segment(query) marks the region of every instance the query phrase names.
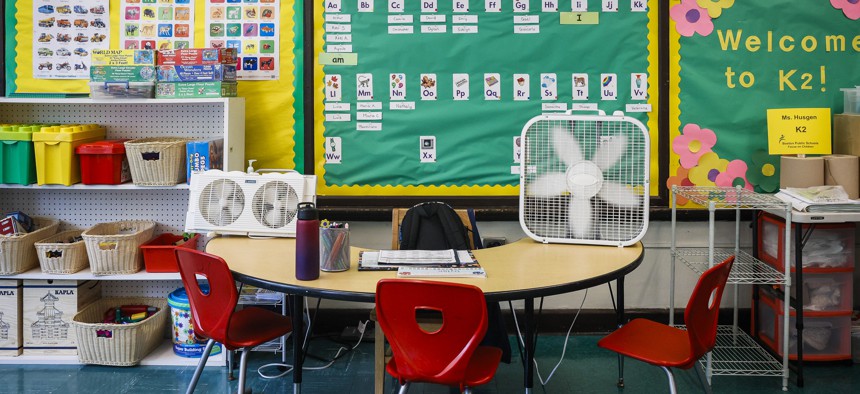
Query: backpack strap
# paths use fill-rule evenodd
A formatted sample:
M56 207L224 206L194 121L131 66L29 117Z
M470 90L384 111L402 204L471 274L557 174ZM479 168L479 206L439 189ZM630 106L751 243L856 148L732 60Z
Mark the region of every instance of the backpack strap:
M439 219L443 229L449 247L453 249L470 249L465 226L459 216L453 208L444 203L439 203L435 207L436 215Z
M471 226L472 232L471 230L472 241L475 249L483 249L484 247L478 229L474 209L468 207L467 212Z

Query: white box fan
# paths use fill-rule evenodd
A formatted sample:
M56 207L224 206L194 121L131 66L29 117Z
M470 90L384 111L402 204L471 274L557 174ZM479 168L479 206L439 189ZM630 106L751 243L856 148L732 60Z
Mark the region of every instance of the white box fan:
M599 115L572 115L570 111L566 114L543 115L530 119L523 128L521 137L522 147L520 182L519 220L524 232L533 239L546 243L569 243L626 246L634 244L644 236L648 226L650 149L648 131L639 120L617 113L609 117L601 111Z
M236 171L226 172L217 169L193 174L191 179L189 205L186 220L185 230L189 232L208 232L240 235L294 237L296 233L297 205L301 202L315 202L316 177L312 175L302 175L294 171L282 173L273 172L261 174Z

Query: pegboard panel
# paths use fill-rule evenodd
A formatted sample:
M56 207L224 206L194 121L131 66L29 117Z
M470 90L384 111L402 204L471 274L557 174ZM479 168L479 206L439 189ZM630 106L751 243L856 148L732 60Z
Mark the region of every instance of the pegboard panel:
M188 206L189 189L147 189L109 190L51 189L0 189L0 212L21 211L33 216L45 216L61 220L60 230L77 229L86 229L98 223L135 219L156 221L158 225L155 230L157 235L163 232L181 233L184 229L185 219Z
M166 298L173 291L183 286L181 280L175 280L143 281L120 281L108 280L102 281L102 297L143 297Z
M0 123L86 124L93 123L106 126L108 138L139 138L173 136L196 138L207 138L222 137L226 129L226 101L216 102L199 102L181 103L171 102L162 104L149 102L143 103L121 103L117 104L98 102L40 103L0 102Z

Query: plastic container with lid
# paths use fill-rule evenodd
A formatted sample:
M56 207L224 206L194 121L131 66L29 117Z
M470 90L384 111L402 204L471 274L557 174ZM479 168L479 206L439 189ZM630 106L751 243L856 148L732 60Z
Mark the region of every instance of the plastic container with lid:
M127 182L131 180L131 174L125 151L124 142L129 139L120 139L118 140L107 140L85 143L75 148L75 153L80 157L80 167L81 179L83 184L119 184Z
M6 183L28 185L36 182L36 171L34 149L32 138L33 133L39 131L42 126L32 125L4 125L0 127L0 183Z
M40 131L32 133L35 152L37 179L38 185L55 184L72 185L81 181L80 164L78 157L75 153L75 148L85 143L104 140L106 132L104 127L93 124L85 125L66 125L42 127Z
M176 355L189 358L200 358L205 349L206 339L196 335L194 329L191 309L187 293L184 287L177 289L169 294L168 299L171 314L173 350ZM221 344L215 343L209 356L221 353ZM208 285L201 285L201 290L208 293Z
M849 114L860 114L860 86L852 88L846 88L840 89L844 94L844 113Z

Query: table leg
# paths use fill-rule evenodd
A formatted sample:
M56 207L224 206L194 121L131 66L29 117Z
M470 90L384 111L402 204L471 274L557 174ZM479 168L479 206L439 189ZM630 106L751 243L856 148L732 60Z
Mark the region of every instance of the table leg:
M525 354L524 377L525 393L530 394L533 386L534 364L534 353L535 349L534 332L534 298L526 298L524 301L525 310L524 323L525 327L524 328L524 350Z
M624 325L625 321L624 298L624 276L622 276L617 279L617 283L616 287L617 291L617 327L619 328ZM619 378L617 386L623 389L624 385L623 375L624 365L624 357L618 353L618 364Z
M292 297L293 301L291 316L293 331L292 335L294 352L293 357L293 372L294 394L301 394L302 370L302 361L304 353L303 345L305 328L303 326L303 307L304 297L295 293Z

